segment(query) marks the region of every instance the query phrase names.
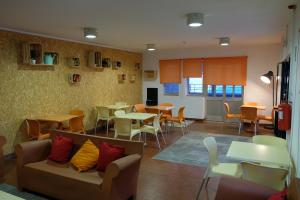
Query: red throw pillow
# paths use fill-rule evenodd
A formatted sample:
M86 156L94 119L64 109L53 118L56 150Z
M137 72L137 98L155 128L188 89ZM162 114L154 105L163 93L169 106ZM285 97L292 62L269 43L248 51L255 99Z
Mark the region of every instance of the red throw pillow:
M69 138L58 135L54 138L54 139L52 143L51 152L49 157L47 158L49 159L57 162L64 163L68 162L70 154L72 150L73 144L73 140Z
M125 148L117 145L111 145L104 142L100 144L100 151L98 160L97 169L99 171L105 171L106 168L108 164L109 164L115 160L119 159L119 158L123 157L125 150Z
M269 200L285 200L287 197L287 193L288 193L287 189L283 189L285 190L276 193L272 195L267 199Z

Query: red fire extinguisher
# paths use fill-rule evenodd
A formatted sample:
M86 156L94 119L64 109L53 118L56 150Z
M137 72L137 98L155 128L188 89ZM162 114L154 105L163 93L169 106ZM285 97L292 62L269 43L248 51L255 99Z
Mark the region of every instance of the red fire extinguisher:
M290 129L291 127L291 106L287 103L283 102L285 103L281 103L278 107L278 129L282 131L286 131Z

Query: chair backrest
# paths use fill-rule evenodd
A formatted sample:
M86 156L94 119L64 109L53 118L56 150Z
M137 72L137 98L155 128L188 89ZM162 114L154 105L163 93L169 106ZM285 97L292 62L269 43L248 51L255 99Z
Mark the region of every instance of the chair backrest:
M84 112L82 110L78 109L73 109L75 110L71 110L70 113L72 115L84 116Z
M218 164L218 160L217 160L218 158L217 145L216 141L214 137L206 137L203 141L204 144L207 150L208 150L209 158L208 168L210 169L214 166Z
M259 104L256 102L246 102L243 104L253 106L257 106Z
M285 184L286 177L288 173L288 170L281 168L277 168L253 163L245 162L241 162L241 165L243 173L242 178L249 181L255 182L255 183L270 187L276 190L281 190L284 188Z
M241 119L243 120L256 121L257 119L257 108L253 107L245 107L241 106L240 108L241 112Z
M158 115L154 117L153 123L153 127L156 128L160 129L161 131L160 123L160 119L162 114L158 114Z
M185 107L183 106L179 108L178 113L178 118L181 120L185 120L184 113L184 111Z
M133 106L129 106L124 109L125 111L125 113L129 113L133 112Z
M30 137L37 138L40 134L40 124L38 120L26 119L27 129L27 135Z
M224 104L225 111L225 115L226 119L229 113L230 115L230 108L228 103L226 101Z
M161 103L160 106L173 106L173 104L168 102L164 102L166 103Z
M287 149L287 141L284 139L278 137L266 135L257 135L252 137L252 141L253 143L266 145L278 147L286 147Z
M109 118L110 114L109 109L106 107L100 106L99 108L98 106L96 107L98 118Z
M125 114L125 111L123 110L116 110L114 113L114 115L118 117Z
M115 129L116 135L129 136L131 135L132 126L132 122L131 119L117 118L114 119L115 125Z
M135 104L135 106L134 107L136 112L145 113L146 113L145 105L143 104Z
M127 105L127 103L125 102L116 102L115 105L121 105L119 106Z
M69 124L71 133L72 132L86 133L85 132L83 122L83 120L84 116L83 115L70 119Z
M148 113L159 114L159 109L151 108L146 108L146 112Z

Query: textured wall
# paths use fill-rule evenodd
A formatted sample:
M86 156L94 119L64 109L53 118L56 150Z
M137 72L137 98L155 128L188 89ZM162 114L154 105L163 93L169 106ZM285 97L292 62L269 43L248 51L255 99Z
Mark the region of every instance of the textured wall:
M8 143L5 147L5 154L9 153L13 151L14 145L23 140L25 134L23 130L24 124L24 119L45 114L51 114L68 113L71 109L78 108L85 110L85 125L87 129L93 128L95 121L95 114L94 109L95 105L103 105L115 103L117 101L126 101L127 103L134 104L140 102L142 98L142 84L141 71L135 71L134 67L136 63L142 63L142 54L106 48L39 37L10 32L0 31L0 127L0 133L6 136ZM59 64L46 69L31 67L28 69L20 64L21 50L21 43L27 41L41 42L44 47L44 51L49 51L58 52L60 57ZM118 70L112 70L110 67L99 72L87 67L88 50L98 50L106 57L122 61L122 67ZM126 80L123 84L118 83L118 73L132 74L136 74L136 80L133 84ZM79 56L81 60L81 65L80 69L76 69L68 67L67 62L67 57ZM68 82L68 73L81 73L81 82L77 85L70 85Z

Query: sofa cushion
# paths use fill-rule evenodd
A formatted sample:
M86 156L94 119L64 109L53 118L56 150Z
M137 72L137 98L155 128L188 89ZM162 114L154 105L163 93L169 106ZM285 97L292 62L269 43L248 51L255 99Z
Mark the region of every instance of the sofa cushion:
M67 178L76 180L96 185L101 185L103 180L102 177L103 177L103 173L101 173L95 170L90 170L83 173L80 173L74 169L71 165L67 164L59 164L51 161L45 160L42 161L33 163L26 164L25 167L27 167L33 169L60 176Z
M101 154L98 159L97 170L101 171L105 171L107 165L116 160L124 156L125 148L117 145L112 145L108 144L105 142L104 142L100 144L100 154Z
M53 161L64 163L68 162L71 151L73 146L73 142L71 138L60 136L62 135L58 135L53 139L50 156L47 158Z
M79 171L86 171L94 167L97 163L97 162L99 155L99 151L98 149L91 140L88 139L82 146L74 156L72 157L71 162L78 170Z

